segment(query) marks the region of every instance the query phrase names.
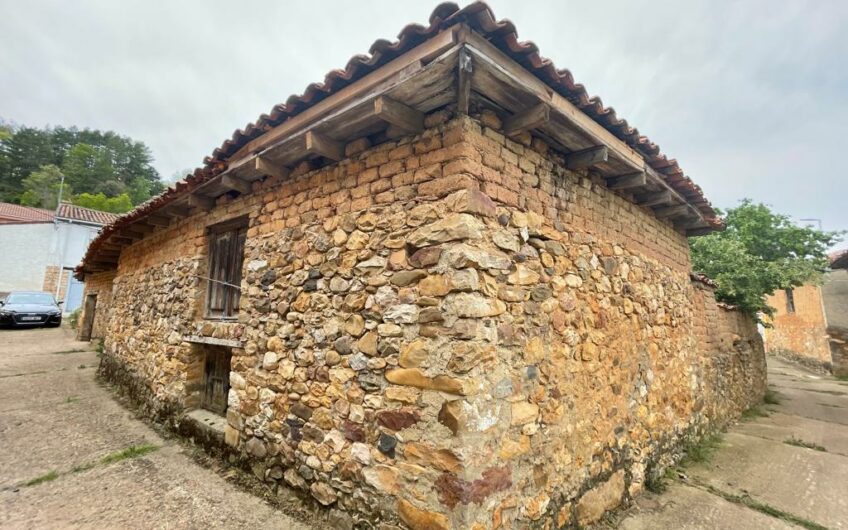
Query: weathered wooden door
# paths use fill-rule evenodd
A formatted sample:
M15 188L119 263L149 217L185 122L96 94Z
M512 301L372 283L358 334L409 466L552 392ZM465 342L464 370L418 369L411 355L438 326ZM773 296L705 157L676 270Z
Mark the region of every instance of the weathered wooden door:
M204 387L202 403L202 407L215 413L223 415L226 411L229 386L230 363L231 353L227 348L208 348L206 353L204 377Z
M81 327L80 336L80 340L85 341L91 340L95 315L97 294L90 294L85 297L84 318Z

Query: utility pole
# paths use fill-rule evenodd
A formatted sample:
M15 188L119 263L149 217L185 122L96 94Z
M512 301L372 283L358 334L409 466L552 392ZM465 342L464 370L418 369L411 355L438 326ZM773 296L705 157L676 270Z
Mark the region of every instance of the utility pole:
M57 200L57 205L54 214L54 232L56 240L55 256L57 260L58 275L57 276L54 297L58 300L62 282L62 278L64 270L64 257L65 245L62 245L60 250L60 243L61 235L58 222L60 208L61 206L63 193L65 176L64 173L60 173L61 177ZM64 313L64 301L61 307Z

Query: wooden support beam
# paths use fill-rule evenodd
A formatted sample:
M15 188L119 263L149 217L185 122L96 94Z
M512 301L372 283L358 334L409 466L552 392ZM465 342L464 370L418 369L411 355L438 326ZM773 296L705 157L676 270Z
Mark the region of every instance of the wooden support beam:
M256 171L264 175L275 177L282 179L287 178L291 172L290 168L283 166L263 157L256 157L254 166Z
M507 118L504 123L504 134L508 136L513 137L529 130L538 128L546 124L550 121L550 106L546 103L542 103Z
M613 190L623 190L645 186L647 181L645 172L640 171L611 178L607 180L608 187Z
M341 161L344 157L344 146L343 144L324 135L313 131L308 131L305 135L305 149L307 154L321 156L334 161Z
M251 190L251 184L241 179L231 175L223 175L221 179L221 185L229 189L237 191L242 194L248 194Z
M118 244L127 245L132 244L135 240L132 238L121 235L112 235L108 241L114 242Z
M634 202L643 206L650 207L671 203L672 199L672 194L667 190L662 191L642 194L634 196Z
M188 207L184 207L177 205L169 205L161 210L162 214L171 218L179 218L188 217L191 213L191 209Z
M672 218L684 216L689 213L690 210L688 205L684 204L676 205L655 209L655 215L659 218Z
M196 208L204 211L208 211L213 208L215 203L215 199L205 196L196 194L192 194L188 196L188 203L191 208Z
M167 227L170 223L170 218L158 215L151 215L147 217L146 216L145 221L155 226L162 227Z
M149 234L155 231L156 227L146 223L142 222L137 222L130 226L134 232L138 232L144 234Z
M588 148L570 153L565 157L565 164L568 169L574 170L588 168L599 163L608 161L608 151L606 146L601 145Z
M410 133L416 134L422 131L424 127L424 114L421 112L411 107L385 96L380 96L374 100L374 111L377 117L390 125Z
M457 110L459 114L468 114L470 105L471 93L471 83L473 68L472 58L464 46L459 52L458 57L457 84Z
M686 237L695 237L707 235L712 234L715 230L711 227L700 227L698 228L687 229L685 233Z

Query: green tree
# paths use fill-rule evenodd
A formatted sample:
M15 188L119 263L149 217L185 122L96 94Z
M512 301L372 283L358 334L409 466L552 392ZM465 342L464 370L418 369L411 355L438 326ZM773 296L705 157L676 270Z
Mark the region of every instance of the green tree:
M24 205L42 208L53 209L57 207L62 174L59 168L54 165L46 165L31 173L28 177L23 180L24 191L21 196L20 203ZM70 197L71 189L67 181L62 192L63 197Z
M114 197L108 197L103 193L92 194L86 193L82 193L73 197L72 203L76 205L97 210L114 213L125 213L133 208L132 202L128 194L124 193Z
M725 217L727 227L725 231L690 239L692 253L693 269L706 274L718 282L716 296L718 300L738 306L742 310L752 314L760 312L770 314L774 311L767 306L765 297L777 290L790 288L807 283L820 281L822 271L828 266L827 249L841 239L842 232L828 232L794 225L788 216L775 213L767 206L744 199L738 207L727 210Z
M126 193L136 205L163 191L164 185L152 164L153 158L148 147L144 144L114 132L60 127L40 129L28 127L13 127L0 123L0 201L19 202L25 190L23 183L25 178L43 166L52 164L62 169L72 187L80 193L98 194L102 192L108 197L116 197ZM33 200L30 193L28 200Z

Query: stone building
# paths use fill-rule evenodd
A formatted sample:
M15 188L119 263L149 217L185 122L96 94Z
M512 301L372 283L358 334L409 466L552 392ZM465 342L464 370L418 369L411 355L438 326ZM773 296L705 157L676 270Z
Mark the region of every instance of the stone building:
M821 284L808 284L797 288L778 291L768 298L768 304L776 311L764 333L766 351L817 369L833 372L835 375L848 376L848 307L848 250L831 255L830 267L825 273Z
M765 386L764 353L752 320L716 305L710 280L691 275L687 236L708 233L722 225L698 188L653 144L539 54L533 43L519 42L512 23L497 20L485 3L461 8L446 3L435 9L427 26L407 25L396 42L376 41L371 50L233 135L192 176L105 228L78 269L93 303L92 334L105 340L100 373L125 388L149 415L208 438L274 488L294 488L311 494L343 529L359 518L416 529L515 528L586 524L643 490L646 479L674 460L682 444L719 427L762 398Z

